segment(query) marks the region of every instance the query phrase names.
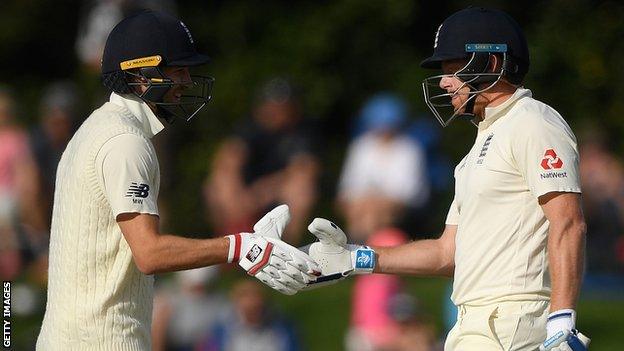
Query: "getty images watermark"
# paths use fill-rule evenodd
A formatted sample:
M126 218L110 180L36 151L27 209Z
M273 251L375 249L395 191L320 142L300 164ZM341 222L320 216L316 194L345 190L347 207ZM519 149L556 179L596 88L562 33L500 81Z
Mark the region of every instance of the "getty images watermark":
M2 311L3 323L3 343L2 341L3 348L11 348L11 320L10 322L11 314L11 282L7 281L3 281L3 293L2 297L3 305Z

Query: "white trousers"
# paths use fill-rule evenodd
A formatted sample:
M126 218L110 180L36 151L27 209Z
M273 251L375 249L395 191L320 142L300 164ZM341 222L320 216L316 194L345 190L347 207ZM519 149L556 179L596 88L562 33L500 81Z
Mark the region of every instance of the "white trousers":
M510 301L481 306L458 305L458 320L447 336L444 351L498 351L502 350L509 351L535 351L546 338L546 324L549 307L549 301Z

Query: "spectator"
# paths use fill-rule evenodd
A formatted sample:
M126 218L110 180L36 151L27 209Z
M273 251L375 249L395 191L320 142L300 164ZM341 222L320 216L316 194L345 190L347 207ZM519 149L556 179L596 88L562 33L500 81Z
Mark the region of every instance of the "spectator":
M75 129L76 86L69 82L56 82L47 87L43 95L40 105L40 124L33 132L31 136L31 145L35 161L39 171L41 183L41 191L38 197L46 212L46 228L49 228L50 224L56 170L62 154Z
M417 299L409 294L402 293L393 296L389 303L389 314L393 320L398 324L398 330L396 336L386 350L389 351L425 351L442 350L442 345L437 344L434 329L427 317L422 311Z
M230 316L215 326L198 346L197 351L295 351L300 349L298 340L291 324L278 317L271 309L263 292L261 285L253 281L244 280L237 283L232 290L232 301L235 307Z
M402 131L408 117L407 106L404 101L393 95L384 93L372 97L364 106L360 115L365 132L354 140L349 147L339 183L338 203L347 220L347 227L352 241L363 243L373 233L379 229L398 224L406 212L423 206L427 201L429 190L426 169L426 160L421 145Z
M79 25L78 36L76 40L76 49L77 55L81 62L93 72L99 72L100 70L102 56L107 37L114 26L125 17L138 10L143 9L149 9L163 11L175 15L176 6L174 0L98 0L92 1L81 21Z
M402 291L402 280L398 275L376 274L357 276L353 290L351 324L346 340L346 350L351 351L368 351L385 350L393 344L399 333L399 324L392 319L390 312L390 303L393 297ZM398 229L389 228L380 230L370 237L368 244L375 246L397 246L406 242L407 236Z
M223 315L228 304L225 298L210 289L218 274L218 267L206 267L174 273L175 279L180 283L175 285L180 289L175 290L159 289L155 297L154 304L152 327L152 347L154 351L191 351L200 340L206 330L210 330Z
M78 57L83 64L95 72L99 71L105 43L109 33L113 29L114 25L124 18L121 6L124 0L99 0L94 2L79 26L78 36L76 42L76 49Z
M211 174L206 183L205 198L210 207L209 214L219 233L231 233L251 230L252 225L264 211L279 203L287 203L290 207L292 219L286 230L284 240L294 244L299 242L310 212L316 200L316 189L319 164L315 151L317 140L309 121L303 118L300 101L291 84L284 79L276 78L265 84L260 93L251 120L246 120L235 135L227 139L220 147L213 162Z
M587 248L587 264L589 273L624 273L624 165L607 147L603 135L595 134L587 137L580 147L580 167L581 183L584 190L583 203L587 226L588 239Z
M0 88L0 276L6 280L14 279L21 273L28 252L29 242L36 238L35 233L43 229L44 225L42 212L37 203L38 188L37 172L28 143L28 137L26 132L15 124L15 102L11 93L5 88Z

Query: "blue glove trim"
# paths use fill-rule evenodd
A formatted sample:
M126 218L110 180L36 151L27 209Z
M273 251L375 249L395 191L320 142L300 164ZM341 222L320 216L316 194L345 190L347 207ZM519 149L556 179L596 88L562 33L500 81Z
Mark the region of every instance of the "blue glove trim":
M549 321L560 318L565 317L571 318L572 317L572 313L568 312L564 312L566 313L561 313L553 315L549 317L548 316L548 321Z

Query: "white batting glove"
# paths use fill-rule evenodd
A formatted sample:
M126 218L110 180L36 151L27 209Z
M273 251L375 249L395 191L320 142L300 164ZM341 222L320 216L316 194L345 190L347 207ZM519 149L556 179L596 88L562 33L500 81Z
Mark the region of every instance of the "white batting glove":
M550 313L548 317L547 326L547 339L540 346L539 351L586 351L590 342L590 339L575 329L576 313L573 309L564 309Z
M282 241L281 236L290 219L289 209L287 205L280 205L261 218L254 226L254 233L241 233L227 236L230 240L230 244L228 256L228 262L237 262L250 275L254 276L267 285L280 292L289 295L293 295L304 288L318 277L321 271L317 264L307 255L296 248Z
M375 251L369 247L350 244L347 244L347 238L345 234L337 225L326 219L320 218L315 218L312 223L308 226L308 230L320 240L303 249L308 251L309 256L317 262L321 269L322 275L316 280L308 284L310 288L314 288L335 283L347 277L352 274L368 274L373 272L376 260Z

